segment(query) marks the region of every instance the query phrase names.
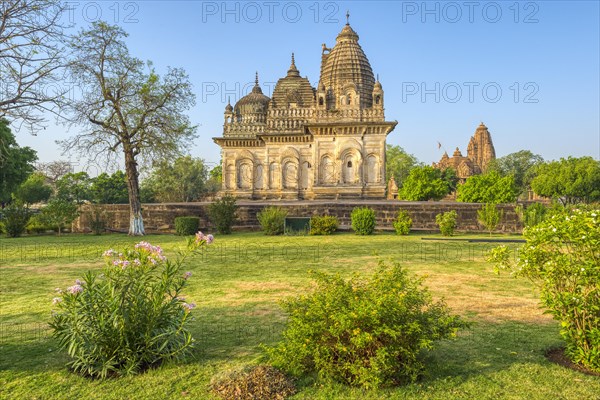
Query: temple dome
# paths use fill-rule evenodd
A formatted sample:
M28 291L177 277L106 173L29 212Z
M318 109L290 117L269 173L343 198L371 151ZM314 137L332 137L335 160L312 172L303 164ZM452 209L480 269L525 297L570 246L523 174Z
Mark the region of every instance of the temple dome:
M275 108L286 108L291 106L302 107L311 107L314 103L315 96L314 95L315 92L307 78L302 78L295 64L294 54L292 54L292 59L290 68L288 69L287 76L278 80L274 90L271 105Z
M335 45L328 54L325 53L328 49L324 47L320 80L336 99L347 94L346 92L350 87L354 87L360 99L360 108L372 107L372 94L375 82L375 78L370 64L358 41L359 37L349 24L346 24L337 37Z
M258 73L255 80L255 84L250 93L240 99L235 105L234 109L236 115L241 116L255 114L262 114L266 115L268 103L270 102L270 98L264 95L258 83ZM254 122L263 122L259 120Z

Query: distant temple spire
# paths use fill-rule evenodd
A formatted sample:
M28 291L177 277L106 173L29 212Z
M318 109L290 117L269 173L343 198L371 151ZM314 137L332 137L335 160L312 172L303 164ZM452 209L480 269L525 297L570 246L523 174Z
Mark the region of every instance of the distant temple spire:
M349 10L347 10L346 17L347 21L346 25L349 25L349 16L350 18Z

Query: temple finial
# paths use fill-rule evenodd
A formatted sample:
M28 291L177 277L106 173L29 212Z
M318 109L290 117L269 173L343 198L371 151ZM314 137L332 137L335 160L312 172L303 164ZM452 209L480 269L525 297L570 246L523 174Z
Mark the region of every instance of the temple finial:
M295 59L294 54L292 51L291 59L291 63L294 67L295 65Z
M255 79L255 86L258 86L259 85L258 81L259 83L258 77L258 73L256 70Z
M376 80L379 81L379 74L376 75Z
M349 25L349 18L350 16L349 11L348 9L346 15L347 21L346 25Z

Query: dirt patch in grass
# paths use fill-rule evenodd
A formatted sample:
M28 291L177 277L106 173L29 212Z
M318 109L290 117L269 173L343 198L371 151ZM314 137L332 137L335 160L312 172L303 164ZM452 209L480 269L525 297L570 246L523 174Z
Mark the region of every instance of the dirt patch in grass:
M579 372L587 375L596 376L600 376L600 372L593 371L582 365L572 362L564 353L565 348L552 348L546 351L545 355L548 360L552 362L562 366Z
M434 296L438 298L443 297L448 306L457 313L462 314L469 312L476 313L479 318L493 322L504 321L514 321L542 323L552 320L550 316L543 314L539 304L539 299L534 297L514 296L506 296L507 291L500 295L494 292L484 290L482 287L490 287L490 278L472 274L431 274L426 277L424 284L429 287ZM466 291L469 295L463 295Z
M247 371L239 372L235 372L224 378L212 384L211 391L220 398L227 400L282 400L294 395L297 391L293 382L290 378L277 369L270 366L258 366Z

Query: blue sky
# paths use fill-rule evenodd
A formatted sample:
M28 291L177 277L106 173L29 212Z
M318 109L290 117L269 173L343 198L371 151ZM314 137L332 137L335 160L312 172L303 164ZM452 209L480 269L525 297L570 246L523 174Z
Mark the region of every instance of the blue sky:
M230 95L232 102L249 91L257 70L264 91L268 96L278 78L285 76L293 51L299 71L315 85L318 81L322 42L332 47L346 20L346 10L350 11L350 23L360 37L360 43L383 86L387 120L398 120L397 128L388 136L388 143L399 145L427 164L440 159L439 141L450 154L458 146L465 154L467 142L482 120L490 129L498 157L526 148L550 160L571 155L600 157L600 82L599 3L595 1L486 2L356 1L343 2L289 1L226 2L218 1L79 1L73 3L71 17L79 29L97 18L121 25L130 35L127 41L131 54L152 61L160 74L167 66L182 67L187 71L194 86L197 104L189 113L192 122L198 125L199 137L188 150L191 154L215 165L220 159L219 147L210 138L221 135L224 108ZM23 131L17 134L19 143L36 149L41 161L64 159L54 142L76 132L52 124L35 138Z

